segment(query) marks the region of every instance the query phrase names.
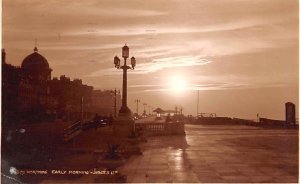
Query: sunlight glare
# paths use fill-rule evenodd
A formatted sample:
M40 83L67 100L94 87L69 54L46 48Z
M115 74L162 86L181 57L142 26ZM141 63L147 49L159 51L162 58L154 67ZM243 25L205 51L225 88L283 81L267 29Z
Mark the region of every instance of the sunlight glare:
M171 78L170 83L170 89L175 92L178 93L179 93L185 90L186 86L186 81L180 76L173 76L175 77Z

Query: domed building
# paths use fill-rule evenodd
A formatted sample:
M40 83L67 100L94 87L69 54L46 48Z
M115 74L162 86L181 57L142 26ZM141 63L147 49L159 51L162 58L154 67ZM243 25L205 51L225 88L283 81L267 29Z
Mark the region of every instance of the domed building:
M48 62L45 57L38 53L38 50L36 46L34 49L34 52L26 57L25 58L22 63L21 66L21 70L23 71L24 75L28 77L32 80L45 81L51 80L51 74L52 70L49 66Z
M33 53L25 57L21 65L20 71L21 69L20 78L18 92L18 107L20 110L20 112L24 112L24 114L34 117L37 113L43 113L50 109L51 110L55 107L51 104L56 102L50 94L49 87L49 81L51 81L51 74L52 70L49 66L47 59L45 57L38 53L38 49L35 47Z

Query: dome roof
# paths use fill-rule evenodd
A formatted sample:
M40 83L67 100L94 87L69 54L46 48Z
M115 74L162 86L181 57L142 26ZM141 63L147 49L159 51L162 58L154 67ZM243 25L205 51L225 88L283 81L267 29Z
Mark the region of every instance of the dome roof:
M35 48L34 51L35 52L31 54L26 57L25 58L22 63L21 66L22 69L29 70L49 70L49 65L45 57L44 57L37 52L37 48Z

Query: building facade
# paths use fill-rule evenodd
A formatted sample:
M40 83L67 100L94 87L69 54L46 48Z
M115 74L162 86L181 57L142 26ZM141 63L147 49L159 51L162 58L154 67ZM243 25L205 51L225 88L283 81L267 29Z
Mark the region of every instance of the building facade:
M115 102L117 101L117 108L119 108L121 99L120 94L115 95L109 90L102 91L93 89L93 87L83 84L81 79L76 79L72 80L64 75L61 75L60 78L54 77L52 80L51 75L52 70L46 58L39 53L37 48L35 47L33 53L25 57L20 68L6 63L6 54L4 49L2 49L2 113L4 121L37 121L52 120L58 118L69 120L92 119L96 114L105 115L113 115Z

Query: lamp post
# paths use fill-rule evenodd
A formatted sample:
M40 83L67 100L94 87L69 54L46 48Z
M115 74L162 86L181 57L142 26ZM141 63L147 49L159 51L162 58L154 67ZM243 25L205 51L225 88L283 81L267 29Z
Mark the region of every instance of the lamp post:
M135 64L136 66L136 61L134 57L131 57L131 67L127 65L126 61L129 56L129 47L125 44L122 49L122 56L124 59L124 65L122 66L121 67L120 60L116 55L114 58L114 62L115 68L119 69L123 69L123 80L122 97L122 105L120 110L119 111L120 115L130 116L131 112L127 105L127 70L130 69L134 70Z
M83 112L84 114L83 109L83 105L84 97L82 94L80 102L81 109L81 113L80 122L83 123Z
M113 97L114 103L113 101L114 105L113 103L114 113L114 118L118 117L117 116L117 92L116 87L115 89L110 91L110 92Z
M151 115L150 110L151 110L151 106L149 104L148 107L149 115Z
M144 109L143 115L146 115L146 109L147 103L143 103Z
M196 118L198 118L199 114L199 90L197 90L197 111Z
M137 109L136 110L138 116L138 104L140 103L140 99L135 99L135 103L137 103Z

